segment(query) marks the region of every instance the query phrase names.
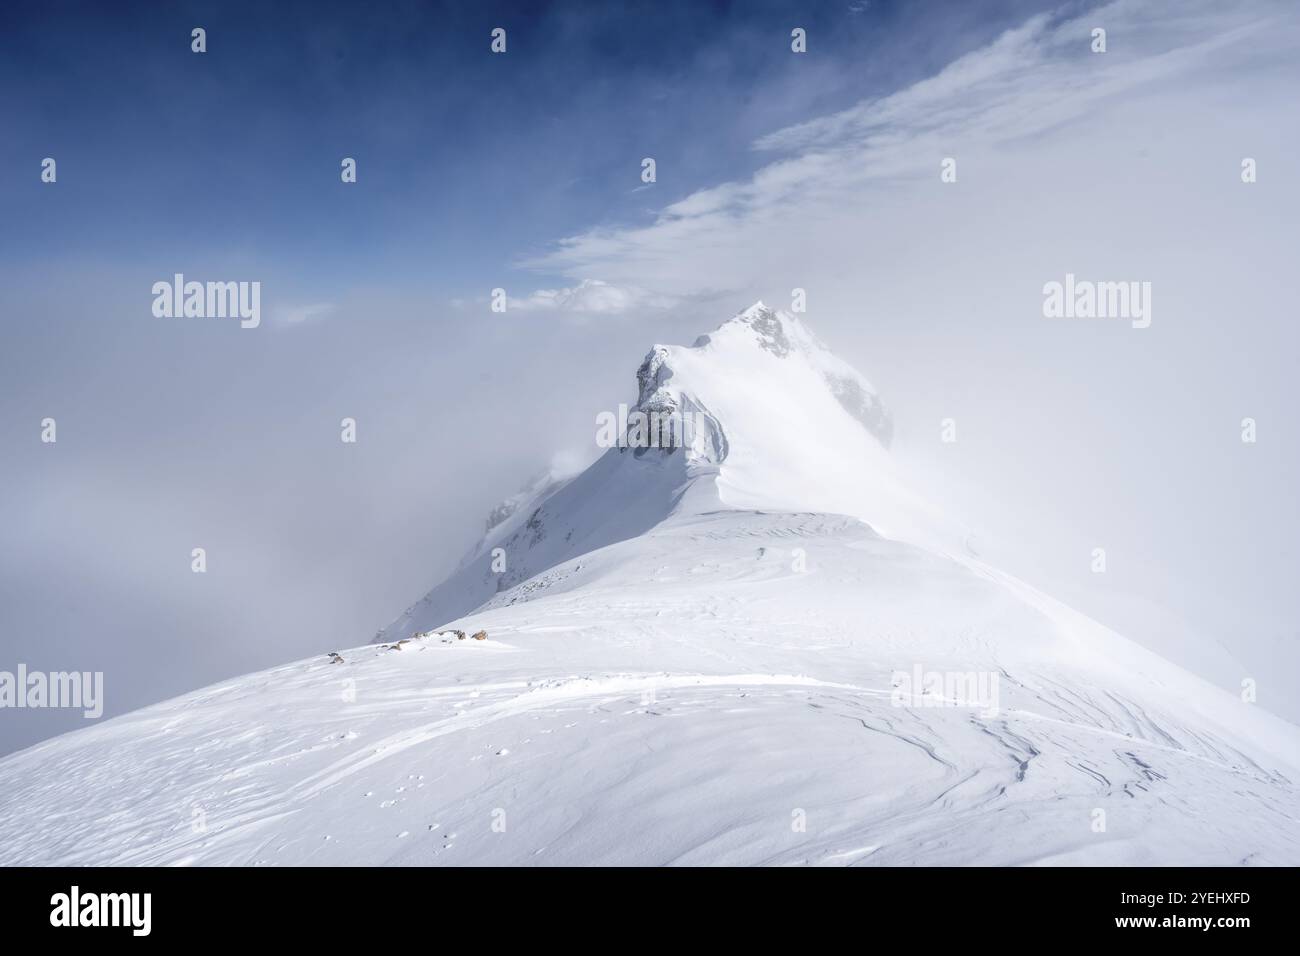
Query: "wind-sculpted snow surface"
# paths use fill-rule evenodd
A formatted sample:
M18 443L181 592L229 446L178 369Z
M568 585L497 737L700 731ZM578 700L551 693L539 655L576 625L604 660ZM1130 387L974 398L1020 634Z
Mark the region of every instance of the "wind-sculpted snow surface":
M437 591L388 633L390 643L355 647L220 684L44 743L0 762L0 864L1054 864L1300 864L1299 732L970 556L943 548L950 531L894 483L882 441L842 407L818 369L795 349L725 341L752 333L751 311L692 349L668 348L649 394L706 406L727 435L728 453L713 461L702 450L605 455L586 472L506 514L476 554L503 543L532 563L509 579L458 598L476 609L431 633L415 625L439 616ZM813 438L841 443L816 464L877 462L881 471L857 476L867 492L850 502L851 481L834 475L802 497L849 502L845 515L797 505L798 485L761 456L781 445L816 448L775 416L784 403L838 418L804 423ZM972 698L912 675L967 678ZM449 585L478 587L474 557ZM718 385L719 369L748 380L736 393ZM785 343L798 343L800 327L777 315Z

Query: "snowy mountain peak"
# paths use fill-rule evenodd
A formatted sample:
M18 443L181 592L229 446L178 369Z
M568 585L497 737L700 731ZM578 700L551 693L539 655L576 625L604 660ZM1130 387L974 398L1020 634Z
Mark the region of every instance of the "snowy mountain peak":
M778 399L792 408L808 404L809 395L799 393L822 389L884 448L888 448L893 438L893 420L872 384L857 370L833 354L801 320L788 312L771 309L760 300L720 325L714 332L699 336L689 350L710 356L715 366L750 366L744 373L756 375ZM638 373L641 403L675 374L675 360L688 350L657 346L650 352ZM818 382L815 386L801 378L791 364L811 371ZM782 366L762 360L769 359L781 360ZM723 429L727 427L726 417L721 418Z
M491 512L485 535L452 575L380 633L382 640L443 624L474 609L522 598L531 578L571 559L645 532L674 516L723 510L762 510L833 513L861 519L883 534L948 543L962 539L908 489L888 451L893 422L868 379L830 352L797 317L758 301L688 346L654 345L637 368L637 398L612 446L582 473L573 476L545 473ZM653 444L626 439L652 417L661 424Z
M797 318L788 313L771 309L760 300L725 322L713 334L701 335L693 345L697 348L707 347L715 341L751 342L778 358L784 358L799 349L817 352L828 352L825 346L810 333Z
M447 579L377 636L385 646L357 647L226 682L34 747L0 763L0 865L263 864L917 864L1150 863L1294 865L1300 858L1297 728L1186 673L1079 613L960 551L963 534L917 496L878 435L887 419L869 383L819 344L796 318L755 304L692 347L655 346L637 371L640 406L701 413L709 446L611 448L572 478L553 466L495 512L480 547ZM485 822L503 805L519 823L519 837L503 841ZM785 824L792 806L808 807L819 824L793 836ZM195 830L177 818L177 809L201 805L213 825ZM1088 830L1099 808L1109 815L1109 832Z

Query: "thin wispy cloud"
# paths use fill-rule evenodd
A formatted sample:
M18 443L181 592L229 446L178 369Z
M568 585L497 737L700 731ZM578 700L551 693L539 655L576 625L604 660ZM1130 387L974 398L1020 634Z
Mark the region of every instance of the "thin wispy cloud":
M273 320L280 324L294 326L325 318L334 313L337 307L334 303L326 302L320 302L311 304L279 306L273 313Z
M662 208L649 225L601 225L559 240L551 250L527 262L528 267L566 275L599 274L618 284L634 277L659 294L682 297L718 287L743 288L767 274L769 261L798 262L801 256L799 236L825 232L836 223L877 215L877 197L901 183L933 181L942 156L969 157L1015 143L1020 156L1030 155L1054 130L1076 126L1120 103L1134 103L1148 96L1189 101L1199 88L1260 59L1262 50L1283 53L1300 49L1295 18L1269 1L1229 6L1201 1L1153 10L1148 5L1123 0L1079 15L1039 14L987 45L954 61L932 77L882 97L865 100L848 109L770 132L754 142L755 151L780 155L751 176L699 190ZM1104 55L1091 51L1091 31L1103 27L1113 39ZM746 253L757 244L775 250L771 258Z
M649 308L663 308L669 300L633 286L621 286L595 279L584 279L575 286L555 289L539 289L521 298L509 298L508 303L511 310L564 313L577 316L612 316Z

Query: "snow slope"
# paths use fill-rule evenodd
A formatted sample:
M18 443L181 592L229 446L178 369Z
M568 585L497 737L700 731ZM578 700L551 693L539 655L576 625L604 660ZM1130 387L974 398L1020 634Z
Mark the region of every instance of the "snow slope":
M707 424L686 449L610 450L575 479L540 482L503 510L459 570L385 630L386 643L362 646L239 678L49 741L0 762L0 863L399 864L1295 864L1300 861L1298 729L1217 689L962 551L963 530L907 491L889 459L890 419L867 381L834 358L797 320L756 305L688 348L655 347L640 368L638 406L700 409ZM953 700L941 692L899 699L900 675L918 671L996 679L996 700ZM498 576L489 565L493 547L506 550L508 571Z

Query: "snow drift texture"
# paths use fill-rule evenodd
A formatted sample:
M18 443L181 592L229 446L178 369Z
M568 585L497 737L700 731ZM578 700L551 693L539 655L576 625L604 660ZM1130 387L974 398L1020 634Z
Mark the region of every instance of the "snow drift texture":
M485 537L456 571L367 645L230 681L42 744L0 762L0 863L468 864L590 863L957 864L1298 864L1297 728L1208 684L965 552L965 533L900 481L888 450L893 423L869 382L826 350L796 318L756 305L689 347L655 346L637 371L638 408L698 412L705 425L679 450L611 449L574 479L543 479L492 512ZM898 701L899 674L921 672L996 679L996 709L934 694ZM506 571L491 568L495 548L506 552Z

